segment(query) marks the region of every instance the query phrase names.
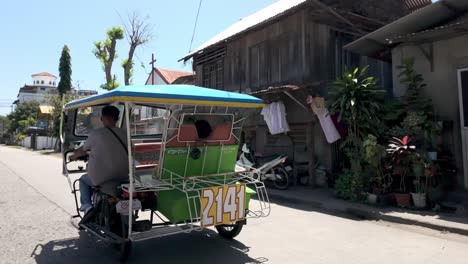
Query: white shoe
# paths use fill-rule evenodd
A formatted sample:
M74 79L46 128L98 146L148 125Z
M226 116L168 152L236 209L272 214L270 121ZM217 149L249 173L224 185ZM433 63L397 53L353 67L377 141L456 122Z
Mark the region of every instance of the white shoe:
M91 209L93 208L93 207L89 205L87 206L82 205L79 210L85 214Z

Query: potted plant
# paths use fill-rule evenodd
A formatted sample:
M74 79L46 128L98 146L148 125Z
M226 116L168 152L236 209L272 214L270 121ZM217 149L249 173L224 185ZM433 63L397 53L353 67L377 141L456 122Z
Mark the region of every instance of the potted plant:
M409 145L409 137L405 136L403 139L393 138L388 146L387 152L390 156L391 167L394 174L400 176L400 185L399 191L394 194L396 201L399 206L406 207L410 206L411 199L411 195L406 190L406 185L405 183L411 161L416 149L414 145Z
M417 154L415 154L416 156L413 161L414 162L413 167L413 173L416 178L414 182L415 192L411 194L414 205L417 208L426 208L426 196L427 198L426 192L428 183L428 179L432 171L428 171L428 167L426 162Z
M414 177L419 178L423 176L425 172L426 167L424 161L420 155L416 153L413 153L415 154L411 156L411 163L413 175Z
M368 135L363 144L363 149L364 153L363 156L368 165L368 169L371 175L371 190L367 194L368 202L371 204L375 204L379 202L384 205L389 204L388 193L387 193L391 183L391 178L389 174L385 173L383 162L386 155L386 151L385 147L379 144L376 137L372 135Z

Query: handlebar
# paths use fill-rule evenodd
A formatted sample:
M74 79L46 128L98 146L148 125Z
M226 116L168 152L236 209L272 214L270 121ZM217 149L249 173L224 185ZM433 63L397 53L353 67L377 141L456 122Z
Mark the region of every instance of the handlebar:
M87 155L79 157L75 160L71 160L69 157L67 163L73 162L75 161L79 161L88 162L89 159L89 155Z
M89 159L89 155L87 155L79 157L75 160L70 160L70 155L72 155L74 151L75 150L69 150L64 153L64 162L67 163L73 162L76 161L80 161L87 162Z
M89 159L89 155L84 155L86 156L82 156L77 159L77 160L82 161L83 161L87 162Z

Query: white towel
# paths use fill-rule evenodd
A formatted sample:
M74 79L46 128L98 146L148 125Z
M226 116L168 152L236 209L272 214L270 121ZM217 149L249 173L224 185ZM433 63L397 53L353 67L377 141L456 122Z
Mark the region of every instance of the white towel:
M261 114L262 114L270 132L273 135L287 132L290 130L286 118L286 110L284 104L281 102L275 102L265 106L262 110Z
M333 121L330 116L328 111L325 106L324 100L320 98L317 98L317 100L312 99L311 102L311 107L314 112L317 116L328 143L333 143L340 139L341 137L333 122Z

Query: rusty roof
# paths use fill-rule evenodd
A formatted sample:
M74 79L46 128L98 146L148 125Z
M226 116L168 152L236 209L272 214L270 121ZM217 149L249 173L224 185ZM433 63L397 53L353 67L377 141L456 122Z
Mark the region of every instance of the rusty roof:
M33 74L32 77L39 76L45 76L50 77L57 78L57 77L47 72L40 72L42 73Z
M432 1L430 0L405 0L405 4L408 9L410 12L414 12L428 5L432 4Z
M192 72L190 72L175 70L164 69L155 67L152 73L149 75L147 80L146 82L147 84L150 77L151 79L151 74L155 73L159 75L167 84L171 84L176 80L181 77L188 76L192 76L195 74Z

